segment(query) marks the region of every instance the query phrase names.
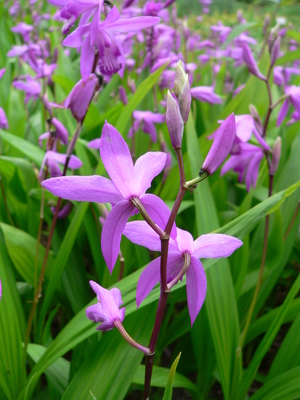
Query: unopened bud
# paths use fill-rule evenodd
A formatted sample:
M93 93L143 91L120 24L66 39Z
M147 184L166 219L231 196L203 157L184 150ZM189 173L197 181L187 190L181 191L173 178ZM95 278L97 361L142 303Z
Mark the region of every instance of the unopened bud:
M280 159L281 153L281 137L278 136L275 141L273 148L272 157L272 161L271 159L269 174L272 176L274 176L277 170Z
M182 118L185 124L187 122L190 110L191 104L191 91L190 87L188 74L184 70L181 61L179 61L176 68L174 84L174 91L177 97L179 105Z
M254 120L255 126L260 135L262 135L263 127L260 117L256 108L254 105L250 104L249 107L249 109L250 113Z
M184 123L181 114L178 101L174 93L171 94L168 90L167 100L166 121L171 140L173 148L180 148L183 134L184 127Z
M270 23L270 18L269 14L267 14L264 20L263 25L263 35L264 37L268 34L267 33Z
M205 171L210 175L214 173L225 160L229 153L233 145L236 134L236 124L233 112L229 117L227 117L217 131L212 145L209 151L200 171L202 175Z
M279 55L280 47L280 37L278 36L275 40L271 49L271 65L273 66L275 63Z

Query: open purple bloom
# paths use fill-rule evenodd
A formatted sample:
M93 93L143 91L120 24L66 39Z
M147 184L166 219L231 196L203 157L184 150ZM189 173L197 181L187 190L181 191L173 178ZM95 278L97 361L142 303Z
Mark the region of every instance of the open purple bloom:
M114 204L107 218L102 231L101 242L102 253L109 269L112 272L119 253L121 236L129 217L137 213L136 208L133 203L134 199L138 198L154 222L164 229L170 214L169 209L160 198L152 194L145 194L146 190L151 186L151 182L155 176L159 174L165 166L167 154L160 152L149 152L138 158L134 166L128 146L117 130L111 125L106 122L103 128L100 144L100 156L111 180L101 176L72 176L53 178L45 181L41 184L55 195L69 200L84 201L104 203L108 202ZM175 228L172 229L172 236L176 235Z
M114 6L109 13L104 21L96 24L87 24L80 26L64 40L64 45L77 48L81 48L81 55L80 68L83 79L88 77L92 71L95 54L95 45L98 49L99 55L99 68L101 73L109 76L115 73L119 72L120 76L123 76L125 61L124 53L121 43L114 34L119 33L138 32L143 29L150 27L158 23L160 19L156 17L140 17L125 19L121 19L118 9Z
M191 88L191 96L196 99L203 102L207 102L211 104L222 104L222 100L218 95L214 93L214 87L212 86L199 86L197 87Z
M96 293L98 302L94 305L91 306L86 309L86 314L87 318L97 323L102 323L95 329L105 331L112 330L115 326L115 321L123 322L125 315L125 308L119 308L123 303L120 290L118 288L114 288L110 290L105 289L95 282L90 280L90 284L94 292Z
M128 137L132 137L133 136L135 132L137 132L139 128L141 128L143 132L150 135L152 141L155 142L157 141L157 131L155 125L156 124L160 124L165 122L165 115L159 113L155 113L148 111L141 111L137 110L133 112L133 116L135 120L132 128L129 130Z
M190 264L186 274L186 287L189 312L192 326L203 304L205 298L207 283L204 269L199 258L211 258L228 257L238 248L243 244L239 239L227 235L219 234L208 234L202 235L194 241L193 238L189 232L177 228L177 233L176 240L170 239L167 267L167 281L170 282L179 274L183 267L186 253L190 256ZM157 234L143 221L135 221L127 224L123 233L128 239L134 243L145 247L153 251L160 251L161 247L161 242ZM138 307L147 296L158 282L160 282L160 257L148 264L140 276L137 287L136 299Z

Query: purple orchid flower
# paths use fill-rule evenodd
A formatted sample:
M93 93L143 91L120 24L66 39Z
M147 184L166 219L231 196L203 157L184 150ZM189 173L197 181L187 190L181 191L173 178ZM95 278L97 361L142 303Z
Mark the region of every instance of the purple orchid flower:
M211 104L222 104L222 100L218 95L214 93L214 87L212 86L199 86L197 87L191 88L191 96L196 99L203 102L207 102Z
M95 55L95 46L97 46L99 54L99 69L102 74L110 76L118 72L122 78L124 72L125 60L121 43L114 34L117 32L121 33L136 32L154 25L158 23L160 19L156 17L139 17L127 19L121 19L118 9L114 6L110 11L105 20L97 25L93 24L87 24L80 26L64 40L63 44L70 47L81 48L81 55L80 66L81 74L84 79L88 77L92 71Z
M11 28L11 31L15 33L19 33L23 38L24 42L28 42L30 37L30 33L33 31L33 27L23 22L19 22L17 25Z
M0 69L0 79L4 76L6 69L7 68L4 68Z
M32 77L28 75L25 81L17 80L12 83L14 87L25 92L25 103L27 103L31 98L36 101L39 97L41 93L41 86L40 82L36 81Z
M114 288L110 290L105 289L95 282L90 280L90 284L94 292L96 293L98 302L94 305L91 306L86 309L86 314L87 318L97 323L102 323L95 329L105 331L112 330L115 326L115 321L119 321L122 323L125 317L125 308L119 308L123 303L120 290L118 288Z
M56 118L52 118L50 123L54 126L55 130L54 132L46 132L39 136L39 144L41 148L42 146L42 141L49 138L52 134L55 141L59 139L63 144L67 145L68 143L68 132L64 125L58 120Z
M121 236L129 217L137 213L134 203L135 199L139 200L155 223L160 227L164 229L170 214L169 209L160 198L152 194L144 194L151 185L152 179L162 171L166 162L167 154L160 152L149 152L141 156L134 165L128 146L117 130L111 125L106 122L103 128L100 144L100 156L111 180L101 176L69 176L49 179L41 183L44 187L57 196L70 200L95 202L104 203L109 202L113 204L112 209L108 216L102 231L101 242L102 252L108 268L112 273L120 248ZM177 234L174 227L171 233L172 237Z
M45 154L39 174L39 177L42 178L43 169L46 164L48 168L51 176L53 177L57 177L62 175L62 172L60 168L59 164L64 165L66 161L66 157L68 157L64 154L61 154L51 150L50 150L45 153ZM81 168L83 164L79 158L73 155L71 155L68 166L71 169L76 169Z
M288 96L284 101L278 115L277 122L277 126L280 126L287 114L290 102L292 105L295 109L295 113L293 113L292 118L292 122L290 120L289 125L297 120L299 120L298 116L300 115L300 87L298 87L294 85L290 86L285 88L285 94Z
M167 267L167 279L168 283L172 282L178 275L183 267L186 254L190 259L190 264L186 274L186 287L189 312L192 326L203 304L205 298L207 283L204 269L199 258L211 258L228 257L238 248L243 244L239 239L227 235L219 234L208 234L202 235L194 241L193 238L189 232L177 228L177 233L176 240L170 239ZM160 251L161 247L161 242L157 234L143 221L135 221L127 224L123 233L128 239L134 243L145 247L153 251ZM160 256L158 258L149 263L140 276L138 283L136 297L138 307L160 280Z
M139 129L141 127L142 131L145 133L150 135L152 141L155 142L157 141L157 132L156 128L154 124L160 124L165 122L165 115L159 113L155 113L148 111L140 111L138 110L133 112L133 116L135 120L132 128L130 128L128 135L129 138L133 136Z

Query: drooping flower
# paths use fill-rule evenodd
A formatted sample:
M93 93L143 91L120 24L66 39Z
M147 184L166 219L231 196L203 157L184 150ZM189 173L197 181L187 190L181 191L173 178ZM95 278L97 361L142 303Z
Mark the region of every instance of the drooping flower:
M298 87L294 85L285 88L285 93L287 97L284 101L278 115L277 122L277 126L280 126L287 114L289 106L290 102L295 109L295 112L292 117L292 122L296 122L295 121L300 119L300 87Z
M203 304L205 298L207 283L204 269L199 258L211 258L228 257L238 248L243 244L240 240L231 236L220 234L208 234L202 235L194 241L192 235L188 232L177 228L177 235L175 240L171 238L169 244L169 251L167 265L167 279L168 283L172 282L178 275L183 268L186 254L190 259L190 264L186 273L186 287L189 312L192 326ZM157 234L143 221L135 221L127 224L123 233L128 239L134 243L145 247L153 251L160 251L161 247L161 243ZM148 264L140 276L137 287L136 299L138 307L147 296L158 282L160 282L160 257Z
M95 329L103 331L107 331L113 329L115 326L115 321L123 322L125 315L125 308L119 308L123 303L120 290L118 288L114 288L110 290L105 289L95 282L90 280L90 284L94 292L96 293L98 302L94 305L91 306L86 309L86 314L87 318L97 323L102 323Z
M30 76L28 75L24 81L22 80L17 80L12 83L14 87L25 92L25 103L26 103L32 98L33 100L37 100L41 93L41 84Z
M231 114L222 124L217 131L214 138L214 141L206 157L202 166L202 171L206 172L210 175L214 173L225 160L229 153L233 145L236 134L236 126L234 114Z
M119 253L121 236L129 217L137 213L134 201L138 199L150 216L159 227L164 229L170 214L169 209L160 198L152 194L145 194L146 190L151 186L151 182L155 176L159 174L165 166L167 155L161 152L149 152L141 156L134 165L128 146L117 130L111 125L106 122L104 126L100 142L100 156L111 180L101 176L70 176L48 179L41 184L55 195L70 200L105 203L109 202L114 205L107 218L102 231L101 242L102 252L108 268L112 272ZM176 235L175 228L172 229L172 236Z
M243 55L243 59L250 73L257 77L258 78L265 81L266 79L266 77L260 72L255 60L249 47L247 43L244 41L243 43L242 41Z
M78 82L76 84L63 103L63 105L52 103L51 102L51 106L59 108L68 108L71 110L72 114L77 121L80 122L82 121L86 113L90 103L95 93L99 88L99 82L97 76L94 74L90 74L88 78L84 80L82 79Z
M6 115L2 107L0 107L0 129L8 129L8 123Z

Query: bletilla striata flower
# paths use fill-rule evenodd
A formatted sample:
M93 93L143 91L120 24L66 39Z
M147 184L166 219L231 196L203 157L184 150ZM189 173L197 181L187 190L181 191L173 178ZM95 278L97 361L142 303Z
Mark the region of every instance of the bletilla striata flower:
M186 286L188 307L192 326L203 304L205 298L207 285L205 271L199 258L217 258L229 256L243 244L239 239L223 234L208 234L202 235L194 241L190 233L184 230L177 228L177 235L175 240L171 238L169 244L169 251L167 265L167 279L168 283L172 282L180 272L184 266L185 261L188 256L190 264L186 272ZM123 233L128 239L134 243L145 247L153 251L160 251L161 247L161 242L157 234L143 221L134 221L127 224ZM138 283L136 296L137 306L144 300L158 282L160 282L160 256L158 258L149 263L140 276Z
M94 305L91 306L86 309L86 314L87 318L97 323L102 323L95 329L105 331L112 330L115 326L115 322L118 321L123 322L125 315L125 308L119 308L123 303L120 290L118 288L114 288L110 290L105 289L95 282L90 280L90 284L94 292L96 293L98 302Z
M110 11L105 20L96 24L94 23L81 25L64 40L63 44L70 47L81 48L81 53L80 68L83 79L86 79L92 71L95 57L95 46L97 47L99 55L99 69L102 74L109 76L118 72L122 78L124 72L125 62L124 52L121 43L114 34L119 33L127 33L131 32L136 33L145 28L151 27L159 22L161 18L155 17L140 17L125 19L121 19L118 9L114 6Z
M119 253L121 236L129 217L137 213L134 203L136 198L140 201L150 216L161 228L165 228L170 211L163 201L158 197L152 194L145 194L155 176L163 170L168 155L161 152L149 152L139 157L134 166L128 146L118 131L111 125L106 122L104 126L100 142L100 156L111 180L101 176L72 176L52 178L41 183L44 187L57 196L70 200L105 203L110 202L113 206L103 227L101 239L101 246L103 255L110 272L112 272ZM172 236L176 236L175 227L172 231Z

